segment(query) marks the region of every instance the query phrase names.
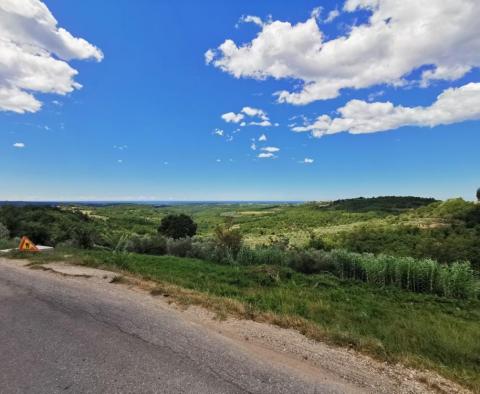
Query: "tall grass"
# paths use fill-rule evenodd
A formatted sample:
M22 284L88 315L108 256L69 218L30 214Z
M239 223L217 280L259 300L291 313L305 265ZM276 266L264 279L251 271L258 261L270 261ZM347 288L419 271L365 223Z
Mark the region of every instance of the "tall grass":
M456 262L450 265L441 264L431 259L417 259L410 257L396 257L392 256L354 253L343 250L324 251L320 250L293 250L285 251L275 247L269 248L252 248L242 247L235 262L241 265L259 265L263 264L289 266L295 270L306 274L325 273L330 273L344 280L359 280L380 287L392 286L412 292L433 294L451 298L461 298L466 299L479 297L479 283L476 273L468 262Z

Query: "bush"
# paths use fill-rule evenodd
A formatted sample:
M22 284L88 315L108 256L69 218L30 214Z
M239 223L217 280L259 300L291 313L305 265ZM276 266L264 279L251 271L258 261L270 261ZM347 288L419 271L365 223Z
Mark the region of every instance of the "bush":
M337 265L331 254L327 252L314 250L304 250L300 251L291 251L288 265L296 271L308 274L324 273L325 272L337 273Z
M139 253L158 255L163 255L167 253L167 240L163 237L159 235L149 236L151 235L143 235L143 236L135 234L126 239L119 241L116 250L119 251L123 251Z
M192 249L192 242L191 238L187 238L173 239L171 238L167 240L167 254L180 257L186 257L191 253Z
M278 247L258 247L254 249L244 246L240 248L240 249L237 255L237 262L242 265L286 265L288 254L284 251Z
M188 257L196 258L202 260L210 261L214 261L212 257L214 253L214 250L216 246L213 241L196 241L191 243L191 249L188 254Z
M308 248L310 248L320 250L330 250L331 248L325 241L324 239L318 237L312 232L310 235L308 243Z
M95 243L95 237L96 235L94 230L88 226L83 225L79 225L74 227L71 231L71 239L75 245L81 248L88 249L92 248Z
M243 240L243 236L238 229L235 229L228 225L222 226L220 225L215 228L215 238L218 246L222 248L228 249L233 256L236 257L241 248Z
M170 238L177 239L195 236L197 229L197 225L190 216L183 214L171 214L164 217L161 221L160 227L158 228L158 232L163 235Z
M4 240L9 238L10 234L10 233L7 227L2 223L0 223L0 240Z

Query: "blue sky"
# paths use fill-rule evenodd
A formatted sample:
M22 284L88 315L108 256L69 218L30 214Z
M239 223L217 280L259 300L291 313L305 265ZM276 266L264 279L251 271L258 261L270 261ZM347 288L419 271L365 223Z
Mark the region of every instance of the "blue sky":
M103 58L90 47L76 50L75 56L63 56L65 62L79 72L73 79L83 86L64 95L27 89L43 107L22 112L4 108L0 113L0 200L316 200L378 195L415 195L447 198L460 196L472 200L479 183L480 108L472 108L477 96L472 96L453 114L444 106L424 111L403 109L432 106L444 91L456 94L480 81L477 58L453 52L460 45L452 39L452 56L463 60L452 69L444 53L435 58L437 42L432 34L432 57L418 60L426 50L420 47L407 73L397 72L401 79L393 80L392 73L379 71L379 81L370 81L371 75L365 74L362 81L350 76L345 84L326 93L325 86L343 82L350 70L339 76L340 65L325 66L330 60L321 58L310 63L301 57L315 45L305 33L286 29L272 36L267 34L277 21L290 22L291 26L313 19L326 41L349 36L353 26L368 25L371 14L383 12L382 8L359 8L348 12L343 1L304 1L298 2L258 1L193 1L161 2L142 0L80 1L44 0L45 4L58 23L75 37L81 37L102 52ZM267 45L279 45L275 54L251 51L226 54L217 48L229 38L239 47L251 43L263 30ZM320 88L314 97L301 94L302 103L279 102L277 91L300 92L309 83ZM271 126L262 127L247 124L263 120L241 111L244 106L262 110ZM356 62L378 54L363 50L360 44L346 54ZM368 106L360 111L336 112L355 99ZM387 114L368 105L374 102L391 102L395 108ZM238 123L224 121L221 116L230 112L244 116ZM261 17L261 24L240 19L248 15ZM205 54L211 48L216 57L206 65ZM430 80L426 70L446 70ZM328 115L328 126L315 122L320 115ZM331 10L339 10L339 17L325 22ZM334 59L347 64L350 60L339 53ZM391 24L398 23L399 33L404 27L393 15ZM285 66L279 71L272 66L284 62ZM395 68L398 63L393 56L389 67ZM475 49L465 44L464 53ZM267 141L257 140L264 133Z

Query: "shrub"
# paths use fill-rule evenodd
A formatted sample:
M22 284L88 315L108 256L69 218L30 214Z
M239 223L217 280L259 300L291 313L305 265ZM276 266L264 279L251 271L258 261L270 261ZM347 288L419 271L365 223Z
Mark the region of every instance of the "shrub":
M192 242L191 246L191 250L189 251L188 256L189 257L195 258L208 261L214 261L213 256L214 256L214 252L216 245L213 241L208 240L206 241L196 241Z
M8 239L10 234L8 228L2 223L0 223L0 240L3 240Z
M241 248L243 240L243 237L239 230L227 225L218 225L215 230L215 239L219 247L224 248L229 250L234 257L236 257Z
M307 274L313 274L327 272L336 273L337 268L336 262L333 260L332 255L325 251L309 250L302 250L298 251L291 251L288 265L295 270Z
M164 237L160 235L152 235L154 236L150 236L150 238L147 249L147 253L158 255L163 255L167 253L167 239Z
M237 262L242 265L285 265L287 261L288 256L287 252L284 251L278 247L264 247L250 248L242 245L236 257Z
M272 265L258 265L260 266L251 267L246 273L248 278L256 282L261 286L265 287L274 286L285 280L291 279L293 272L289 269L284 267L280 267Z
M117 251L125 251L130 252L150 254L157 255L163 255L167 253L167 240L163 237L159 235L149 236L151 235L139 235L135 234L125 239L126 238L121 239L118 244L116 248Z
M185 257L191 253L192 249L192 243L191 238L185 238L175 239L171 238L167 240L167 254L180 257Z
M197 225L190 216L183 214L171 214L164 217L161 221L160 227L158 228L158 232L163 235L170 238L177 239L195 236L197 229Z
M88 249L92 248L95 243L95 233L93 229L84 225L77 225L72 229L71 234L71 239L75 245L81 248Z
M330 250L331 248L325 241L324 239L320 238L317 236L312 232L310 235L308 243L308 248L310 248L320 250Z

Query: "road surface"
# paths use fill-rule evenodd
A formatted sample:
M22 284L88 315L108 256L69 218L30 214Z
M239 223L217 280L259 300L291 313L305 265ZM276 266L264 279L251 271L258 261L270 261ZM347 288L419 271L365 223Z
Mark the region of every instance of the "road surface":
M0 393L251 393L336 393L364 392L340 379L336 382L321 376L306 376L289 369L280 363L259 356L237 346L234 342L207 328L183 319L179 311L159 306L151 296L128 290L107 282L103 285L89 279L69 278L21 266L19 262L0 259Z

